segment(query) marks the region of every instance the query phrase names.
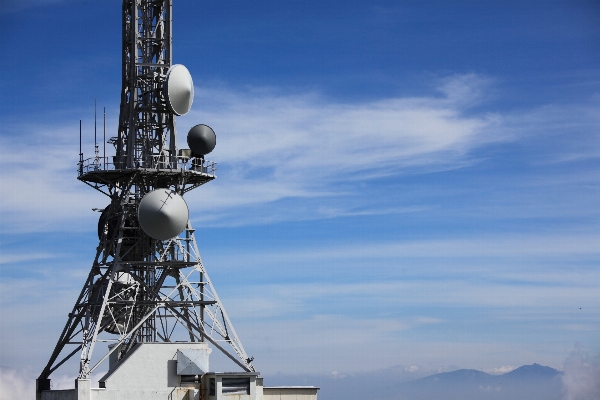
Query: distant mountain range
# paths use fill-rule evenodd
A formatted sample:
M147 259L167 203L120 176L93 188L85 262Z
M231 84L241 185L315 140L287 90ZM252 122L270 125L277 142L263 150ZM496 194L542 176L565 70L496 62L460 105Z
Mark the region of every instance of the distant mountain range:
M562 377L563 373L552 368L536 364L520 367L510 372L500 375L492 375L481 371L464 369L451 372L436 374L410 382L406 382L396 385L396 393L388 393L389 399L432 400L549 400L560 400L562 396Z
M493 375L476 370L468 369L462 369L451 372L437 374L422 378L410 383L424 383L451 382L457 382L464 383L476 381L487 382L503 382L530 380L540 380L554 379L562 376L562 372L555 369L537 364L523 366L501 375Z
M464 369L427 376L416 380L409 378L415 374L408 372L406 367L397 366L375 371L330 375L311 375L291 376L279 374L265 378L265 385L275 385L302 384L319 386L321 389L318 395L319 400L361 400L365 399L380 400L563 400L562 372L549 367L534 364L523 366L502 375L493 375L475 370Z

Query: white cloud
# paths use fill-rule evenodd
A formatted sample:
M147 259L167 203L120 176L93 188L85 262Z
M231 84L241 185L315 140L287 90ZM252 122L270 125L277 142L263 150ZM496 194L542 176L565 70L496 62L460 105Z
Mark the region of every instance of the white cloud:
M510 366L493 367L495 368L484 369L484 372L494 375L501 375L512 371L518 367L511 366L509 365Z
M7 272L3 271L0 281L0 312L2 316L2 324L0 324L0 356L3 364L16 368L21 368L28 365L35 365L39 368L46 363L67 320L68 314L74 305L89 270L62 270L53 266L45 267L32 267L24 263L18 264L23 270L25 277L9 277Z
M466 107L477 104L485 97L485 90L489 88L493 83L493 80L473 73L468 74L458 75L453 75L442 79L439 89L449 100L455 103L460 104Z
M35 399L35 381L31 374L25 373L21 370L17 370L4 367L0 367L0 400L31 399Z
M462 105L451 97L453 88L448 88L445 98L393 98L357 104L332 103L315 94L291 96L268 92L238 93L206 88L197 91L196 108L186 117L185 121L202 119L217 131L218 145L212 157L234 166L236 179L285 183L290 190L299 189L309 193L326 183L366 179L395 174L407 167L435 168L462 162L469 151L483 144L508 139L497 131L502 119L499 115L486 114L475 116L466 115ZM473 77L458 77L461 94L465 85L479 86L479 78ZM179 141L184 141L185 124L179 124L184 128Z
M9 136L5 135L0 136L2 153L0 160L0 188L2 192L1 209L2 233L11 233L66 230L77 231L93 226L93 220L98 217L90 209L107 204L106 198L77 180L78 144L76 130L71 127L47 127L27 124L20 127L13 127L8 129L22 131L20 135Z
M227 254L227 258L233 265L242 264L241 260L269 263L286 262L309 262L318 260L375 259L429 258L427 259L470 258L486 257L503 258L553 256L600 255L600 236L593 234L555 235L551 234L545 235L538 234L534 235L512 234L508 237L504 235L490 235L486 237L431 240L408 240L385 242L367 242L345 243L341 245L317 246L307 248L263 251L259 253L244 252L239 254Z
M47 252L33 252L14 254L10 254L3 251L0 255L0 264L8 264L13 263L30 261L37 260L41 260L55 258L59 257L61 255Z
M435 307L489 308L489 318L508 321L553 319L560 328L560 321L566 318L566 324L570 322L569 316L582 305L587 309L579 312L581 328L593 329L593 313L597 310L598 290L600 284L598 280L565 286L535 282L519 284L512 282L471 280L467 277L454 276L446 279L404 279L358 283L329 282L262 285L254 283L249 288L229 285L226 289L228 310L234 320L263 321L279 318L300 318L320 312L348 313L348 301L358 302L353 308L360 315L369 315L370 305L376 305L372 315L382 315L406 307L427 307L435 316L399 317L391 318L401 323L402 329L410 329L419 326L449 322L439 317L441 311ZM590 316L591 320L584 320L583 316ZM587 279L595 279L590 275Z
M592 357L585 351L578 346L570 355L565 362L563 379L564 393L564 400L583 400L600 399L600 355Z
M0 400L35 399L36 395L35 391L36 385L35 379L38 375L34 373L30 367L14 369L2 366L0 369ZM74 389L76 374L70 375L62 375L53 375L51 379L51 388L54 390ZM106 373L105 371L92 374L91 378L92 387L98 387L98 379Z

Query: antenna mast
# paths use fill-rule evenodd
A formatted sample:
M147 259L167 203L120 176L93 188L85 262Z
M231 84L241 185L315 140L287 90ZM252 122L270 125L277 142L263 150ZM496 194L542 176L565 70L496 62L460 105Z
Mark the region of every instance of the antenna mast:
M106 133L103 168L98 168L98 145L96 139L96 102L95 107L95 157L85 160L81 151L81 120L80 125L80 155L78 179L106 195L110 203L102 212L98 225L99 245L89 274L49 360L38 380L38 391L50 388L50 375L68 360L79 354L79 379L89 379L91 373L110 356L119 362L140 343L187 341L192 342L210 342L244 370L250 372L254 369L212 284L201 259L183 194L216 178L216 164L203 159L216 145L215 133L207 125L196 125L188 134L189 149L178 151L174 116L188 113L193 100L193 83L187 69L181 65L172 65L171 30L172 0L124 0L122 11L123 44L122 83L118 133L107 142L115 145L115 154L110 163L106 157ZM110 345L103 354L96 354L96 344L107 341ZM104 132L106 132L106 114L104 109Z

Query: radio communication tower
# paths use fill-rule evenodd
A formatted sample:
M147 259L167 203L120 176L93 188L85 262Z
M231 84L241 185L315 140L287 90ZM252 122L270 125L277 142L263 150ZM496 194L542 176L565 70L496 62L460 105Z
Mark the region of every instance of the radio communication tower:
M202 263L183 194L215 179L216 164L203 159L216 145L215 133L207 125L195 125L188 134L189 149L178 150L175 116L187 114L192 104L194 88L190 74L184 65L172 65L171 18L172 0L124 0L122 11L122 83L118 135L107 141L115 146L115 157L100 157L96 148L95 156L86 160L81 157L78 166L78 179L109 197L109 204L102 212L98 225L99 244L90 272L47 364L37 381L38 391L50 389L50 375L72 357L79 356L79 379L87 379L106 358L120 360L127 356L138 344L175 341L208 342L220 350L246 372L254 372L254 368L237 335ZM98 342L109 342L108 350L103 354L96 354Z

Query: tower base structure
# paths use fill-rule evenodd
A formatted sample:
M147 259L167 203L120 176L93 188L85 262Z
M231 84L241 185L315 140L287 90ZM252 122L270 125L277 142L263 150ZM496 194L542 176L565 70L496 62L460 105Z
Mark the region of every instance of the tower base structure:
M115 357L109 360L109 370L99 381L99 388L92 388L90 379L76 379L74 389L66 390L38 390L37 400L293 400L317 400L318 387L308 386L264 387L262 378L258 372L209 372L209 355L212 350L207 343L197 342L177 342L175 343L141 343L123 359L119 360ZM38 387L45 383L38 381Z

